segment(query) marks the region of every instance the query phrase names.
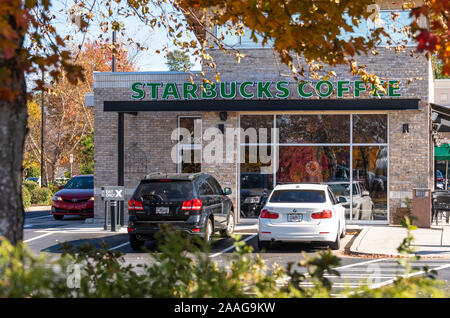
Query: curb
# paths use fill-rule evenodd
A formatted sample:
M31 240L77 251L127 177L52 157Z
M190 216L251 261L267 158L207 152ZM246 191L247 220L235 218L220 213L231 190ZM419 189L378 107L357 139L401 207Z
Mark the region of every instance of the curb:
M371 258L377 259L378 258L390 258L392 259L405 258L405 256L397 254L387 254L367 253L358 251L358 248L362 240L369 230L369 228L365 228L355 235L355 236L347 245L344 249L343 254L346 256L356 257ZM421 259L448 259L448 257L438 256L429 256L419 255Z
M49 211L51 210L51 206L31 206L23 210L26 212L39 211Z

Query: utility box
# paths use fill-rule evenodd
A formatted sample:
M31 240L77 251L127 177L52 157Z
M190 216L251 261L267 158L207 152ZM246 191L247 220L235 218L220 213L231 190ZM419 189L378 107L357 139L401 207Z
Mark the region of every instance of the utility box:
M412 210L412 214L416 219L411 222L418 227L423 228L431 228L431 213L432 205L431 207L432 202L431 189L423 188L414 188L413 191Z

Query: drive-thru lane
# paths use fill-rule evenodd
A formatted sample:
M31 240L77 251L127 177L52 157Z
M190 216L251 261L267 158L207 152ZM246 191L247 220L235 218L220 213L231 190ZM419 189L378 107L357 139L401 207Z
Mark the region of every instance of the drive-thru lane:
M128 242L128 236L126 232L113 233L101 230L97 227L91 228L84 226L84 219L77 217L68 217L60 221L55 221L47 210L39 212L26 212L26 219L24 231L24 240L34 252L60 253L61 243L67 242L76 246L89 242L100 249L105 243L108 249L123 253L126 261L133 265L142 262L151 262L150 253L133 251ZM341 258L341 265L336 268L341 276L327 276L333 283L335 292L348 288L354 288L366 283L376 287L391 283L398 276L404 274L404 269L398 264L396 259L373 259L344 256L342 250L334 252ZM256 234L247 233L241 235L241 240L253 247L254 255L259 254L262 259L269 265L277 263L282 266L292 263L297 263L303 258L302 253L312 257L327 247L302 243L276 244L269 250L265 252L258 251ZM215 237L212 244L209 256L220 265L228 264L232 256L234 239ZM424 259L412 264L419 269L425 266L438 271L438 278L450 282L450 259ZM149 251L157 251L157 246L155 242L147 242L146 247ZM344 245L351 239L347 236L344 240ZM305 271L299 267L298 271Z

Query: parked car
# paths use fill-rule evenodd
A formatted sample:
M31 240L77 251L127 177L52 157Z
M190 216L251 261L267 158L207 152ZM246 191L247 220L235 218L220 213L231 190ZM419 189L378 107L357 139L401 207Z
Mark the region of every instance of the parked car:
M373 212L374 204L370 196L370 192L365 189L363 182L358 181L354 181L353 186L352 201L353 199L352 208L352 220L373 220ZM330 186L334 194L338 197L344 197L347 202L343 204L347 218L349 218L350 210L350 184L343 182L328 182L327 184Z
M94 179L93 175L78 175L70 180L53 196L51 212L53 216L56 220L61 220L66 215L77 215L89 218L94 216Z
M241 173L240 180L240 203L241 217L248 218L257 218L259 215L267 199L270 192L268 189L272 188L273 182L272 175L270 174L252 173Z
M324 242L328 244L332 250L340 249L340 239L345 236L346 227L344 209L333 193L328 185L322 184L287 184L285 185L279 185L275 187L259 217L258 244L261 250L269 248L271 243L276 241L285 242Z
M202 173L190 174L157 174L152 174L141 180L128 203L129 218L128 229L130 244L133 250L138 250L142 248L146 240L150 240L160 229L159 225L163 223L172 225L176 229L193 235L197 235L209 242L214 232L219 231L222 235L229 236L234 232L235 220L232 202L228 196L232 193L230 188L222 189L217 180L210 175Z

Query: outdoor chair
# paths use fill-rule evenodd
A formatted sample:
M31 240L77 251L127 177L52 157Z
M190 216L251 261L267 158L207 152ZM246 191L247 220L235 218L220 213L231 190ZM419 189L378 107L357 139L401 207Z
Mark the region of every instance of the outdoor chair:
M449 223L450 213L450 194L447 192L436 192L438 193L433 193L433 198L432 219L432 223L434 219L436 221L436 225L438 224L439 214L442 216L445 212L446 218L446 223Z

